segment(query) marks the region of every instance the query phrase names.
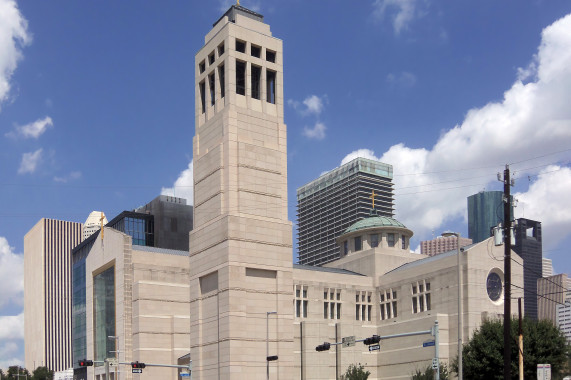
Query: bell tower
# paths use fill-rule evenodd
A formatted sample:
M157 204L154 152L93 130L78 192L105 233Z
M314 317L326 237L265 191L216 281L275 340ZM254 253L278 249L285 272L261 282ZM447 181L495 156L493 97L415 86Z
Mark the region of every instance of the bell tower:
M205 38L205 44L195 56L195 135L193 141L194 183L194 227L190 235L191 285L191 355L194 379L242 379L265 378L268 367L271 378L290 379L294 377L293 356L293 333L292 228L287 216L287 172L286 127L283 118L283 56L282 41L272 36L269 25L263 22L263 16L239 5L234 5L216 22ZM266 362L267 355L278 356L278 360Z

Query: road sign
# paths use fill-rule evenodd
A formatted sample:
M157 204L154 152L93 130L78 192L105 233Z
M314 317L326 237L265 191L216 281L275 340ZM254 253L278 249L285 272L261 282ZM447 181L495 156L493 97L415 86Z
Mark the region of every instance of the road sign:
M342 340L342 346L345 347L355 346L355 336L349 336L347 337L343 337Z
M380 345L378 344L374 344L376 345L370 345L369 347L369 351L373 351L380 350Z
M438 358L433 358L432 361L432 369L438 369L438 365L439 363Z
M139 368L132 368L132 373L137 373L141 374L143 371L143 369Z
M190 377L190 373L188 372L181 372L180 375L182 377Z
M433 341L429 341L423 342L423 347L426 347L435 346L435 340L431 340Z

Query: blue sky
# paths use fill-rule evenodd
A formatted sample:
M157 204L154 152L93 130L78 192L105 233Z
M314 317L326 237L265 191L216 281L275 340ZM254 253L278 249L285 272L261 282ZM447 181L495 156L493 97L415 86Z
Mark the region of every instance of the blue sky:
M306 1L242 0L241 4L263 14L274 35L284 41L285 121L288 127L288 183L290 220L295 218L295 189L357 155L378 158L394 166L396 217L416 232L412 246L445 230L455 230L467 237L466 197L480 190L501 190L496 174L508 162L515 173L516 215L542 221L545 256L553 259L555 272L571 273L571 259L568 254L571 230L571 4L567 0L439 2L432 0ZM191 196L192 137L194 133L194 58L213 22L233 3L228 1L140 2L81 2L66 0L54 2L19 2L0 0L0 317L0 367L23 362L22 276L23 235L42 217L84 222L91 210L102 210L109 217L144 204L162 192L174 191L179 196Z

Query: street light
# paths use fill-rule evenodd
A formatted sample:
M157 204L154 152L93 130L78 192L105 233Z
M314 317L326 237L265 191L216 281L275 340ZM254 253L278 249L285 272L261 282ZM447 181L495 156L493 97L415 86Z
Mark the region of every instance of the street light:
M277 314L277 311L269 311L267 312L266 313L266 356L267 370L267 380L269 380L269 362L275 360L277 360L278 356L274 356L270 357L269 354L269 315L272 314Z
M462 287L462 275L461 271L460 250L460 233L447 231L442 233L442 237L447 237L456 236L457 244L457 266L458 288L458 379L461 380L463 379L462 352L462 292L461 285Z

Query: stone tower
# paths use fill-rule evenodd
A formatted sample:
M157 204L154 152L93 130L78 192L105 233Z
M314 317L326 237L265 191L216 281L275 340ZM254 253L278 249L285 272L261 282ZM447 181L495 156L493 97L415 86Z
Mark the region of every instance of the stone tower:
M190 232L191 288L191 356L194 379L265 379L268 365L271 378L290 379L294 377L293 362L293 335L292 228L287 216L287 184L286 129L283 119L283 56L282 41L272 36L269 25L264 23L262 15L235 4L220 18L206 36L204 45L195 57L195 97L196 129L193 142L194 178L194 229ZM277 361L266 362L267 355L280 357Z

